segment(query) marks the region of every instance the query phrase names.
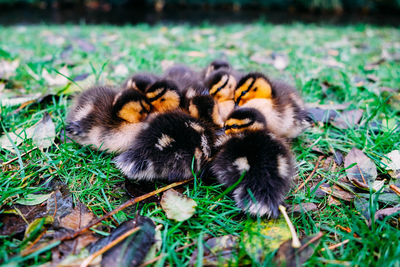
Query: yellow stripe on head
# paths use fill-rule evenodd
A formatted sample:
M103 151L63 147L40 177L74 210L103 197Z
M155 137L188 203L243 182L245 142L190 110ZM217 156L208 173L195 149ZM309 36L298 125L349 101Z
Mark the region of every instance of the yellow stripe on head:
M272 88L270 84L266 79L262 77L258 77L255 81L254 78L251 78L247 79L245 83L235 90L235 103L236 103L240 106L244 105L246 102L252 99L259 98L263 98L268 99L272 98Z
M147 112L140 112L142 111L142 107L139 102L133 102L133 101L125 104L118 113L118 116L123 119L131 123L136 123L141 121L147 116Z

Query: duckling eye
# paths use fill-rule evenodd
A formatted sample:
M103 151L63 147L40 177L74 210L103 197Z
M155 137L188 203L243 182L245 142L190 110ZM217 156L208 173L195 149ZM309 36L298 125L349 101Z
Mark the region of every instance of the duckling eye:
M236 129L240 127L236 124L234 124L230 127Z
M257 87L252 91L256 92L258 88Z
M159 101L164 102L165 100L165 98L161 98L161 100Z

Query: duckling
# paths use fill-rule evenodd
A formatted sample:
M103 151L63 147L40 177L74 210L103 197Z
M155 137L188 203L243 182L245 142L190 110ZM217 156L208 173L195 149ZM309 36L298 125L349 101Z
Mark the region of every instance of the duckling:
M90 88L78 96L66 119L67 124L66 128L66 132L68 136L83 145L92 145L100 150L107 150L111 152L121 152L126 150L132 142L136 135L145 124L144 121L151 110L151 106L140 92L133 90L124 90L118 93L114 88L103 86L99 86Z
M181 92L178 88L178 86L175 82L171 80L164 79L158 81L154 83L145 91L145 95L147 99L154 109L154 111L160 113L164 113L168 111L171 111L176 109L183 108L184 104L183 103L183 98Z
M202 121L209 124L209 126L217 130L218 129L222 128L224 123L221 118L219 112L218 105L212 96L208 94L204 94L202 95L197 95L192 98L189 102L188 107L189 114L193 117Z
M209 75L205 82L206 85L209 90L209 94L215 99L218 104L219 113L222 121L225 121L230 113L232 112L235 106L234 97L234 93L238 80L237 76L228 70L224 69L219 70L215 71Z
M139 91L143 93L155 82L159 79L158 76L155 75L151 73L137 73L132 76L125 81L122 86L122 89L131 89Z
M311 125L310 120L304 108L304 103L294 87L280 81L272 81L264 75L260 73L249 73L240 80L235 90L235 104L242 107L250 107L258 109L265 117L267 122L267 128L272 132L282 137L291 139L296 137Z
M188 102L194 95L201 95L206 89L200 74L189 67L181 64L175 65L169 68L165 71L164 78L172 80L177 84L182 96L184 99L184 104L186 107Z
M205 70L204 68L202 75L203 79L207 79L211 73L217 70L221 69L230 70L232 69L230 64L228 61L221 59L216 59L209 64Z
M192 177L192 161L193 163L193 172L199 172L204 164L210 160L212 152L213 136L213 131L200 121L180 111L174 111L160 114L151 120L146 128L141 131L131 145L129 149L118 156L114 160L115 164L129 179L153 181L157 179L164 180L169 182L179 180L187 179Z
M220 183L224 184L226 187L230 187L244 175L239 184L233 189L232 194L237 206L244 210L252 215L266 216L274 218L279 215L279 211L278 206L283 202L285 194L289 191L291 181L295 172L295 164L293 155L285 142L267 130L267 123L264 117L258 110L251 108L238 108L229 117L225 123L225 139L211 164L211 169Z

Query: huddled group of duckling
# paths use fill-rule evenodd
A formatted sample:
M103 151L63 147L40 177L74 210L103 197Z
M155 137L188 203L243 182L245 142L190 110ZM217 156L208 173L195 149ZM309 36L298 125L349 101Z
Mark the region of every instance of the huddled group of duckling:
M310 123L301 98L295 88L283 82L275 81L260 73L255 72L243 74L233 69L227 60L214 60L202 71L198 72L184 65L175 65L166 70L162 77L149 73L138 73L127 79L120 89L103 86L93 87L85 91L78 96L68 115L66 130L68 136L83 145L91 145L100 150L119 153L114 160L117 167L130 179L138 181L143 180L149 181L164 180L169 182L191 178L194 172L199 173L203 170L227 187L237 184L232 191L232 195L238 207L254 215L274 217L279 216L278 208L288 191L295 172L295 161L289 146L290 140L300 134Z

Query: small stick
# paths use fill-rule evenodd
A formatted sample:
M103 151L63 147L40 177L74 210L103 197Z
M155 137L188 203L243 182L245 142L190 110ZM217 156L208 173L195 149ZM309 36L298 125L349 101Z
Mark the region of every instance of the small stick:
M2 163L2 165L3 167L9 164L14 162L14 161L18 160L19 157L16 157L4 163ZM22 154L21 153L21 158L26 155L39 148L37 147L35 147L33 148Z
M284 206L280 205L279 204L279 209L284 217L289 228L292 236L292 247L295 248L299 248L301 247L301 243L298 237L295 229L286 211L286 209Z
M320 162L324 156L320 156L317 161L313 170L311 173L301 185L293 192L294 194L298 192L300 189L304 187L307 182L308 184L308 182L314 175L320 163Z
M299 253L309 246L311 244L320 239L323 235L322 231L321 233L320 231L318 234L311 239L306 243L299 248L296 252L297 253Z
M399 197L400 195L400 188L393 184L392 184L389 186L391 190L395 192Z
M126 232L108 244L99 250L89 256L84 260L80 266L81 267L87 267L97 256L101 255L118 244L126 238L136 232L140 230L140 227L135 227Z
M328 248L329 250L333 250L343 245L347 244L347 243L351 240L348 239L344 240L344 241L334 245L329 246ZM327 249L323 248L322 247L321 251L325 251Z

